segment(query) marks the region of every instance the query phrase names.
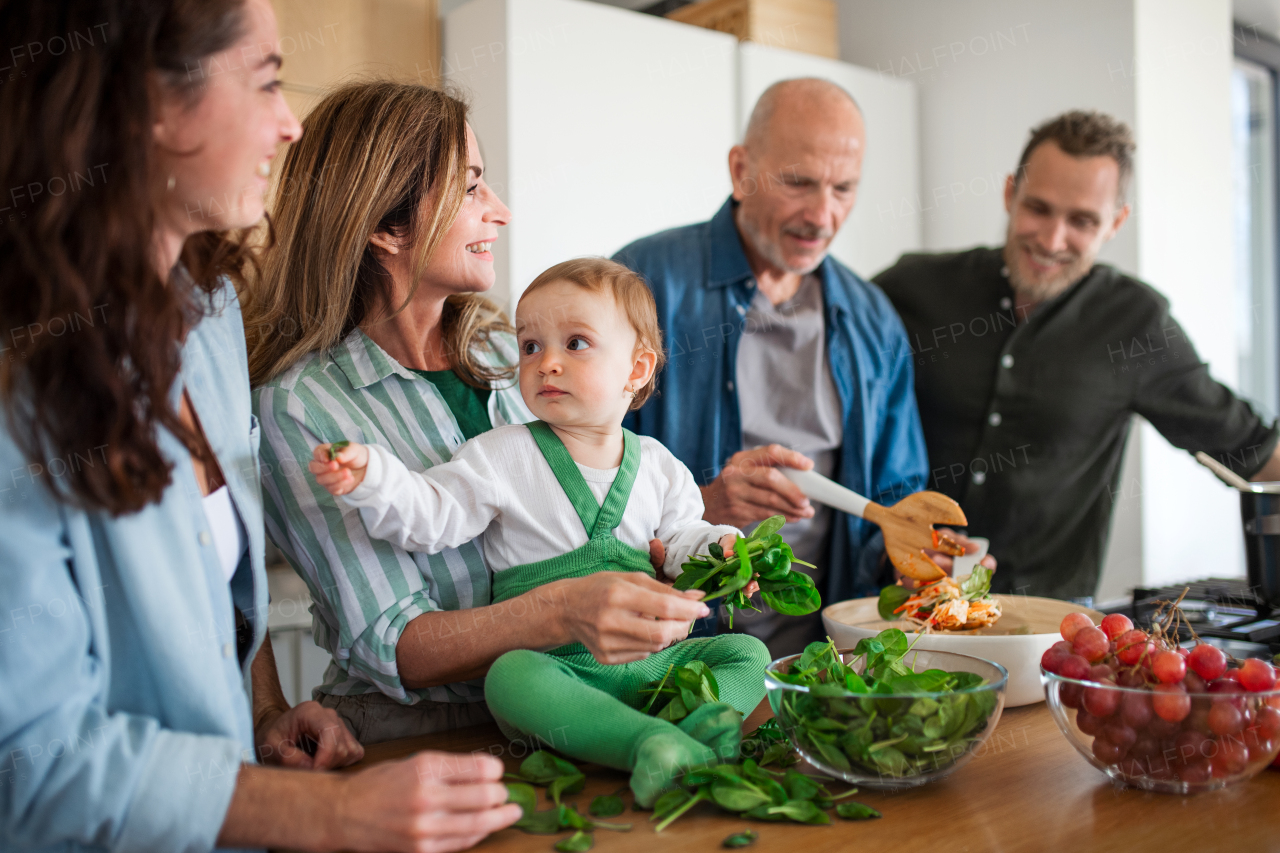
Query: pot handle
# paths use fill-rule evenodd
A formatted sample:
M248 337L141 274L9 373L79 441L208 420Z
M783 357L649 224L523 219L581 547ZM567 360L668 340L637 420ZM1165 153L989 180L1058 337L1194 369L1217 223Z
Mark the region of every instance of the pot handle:
M1248 535L1280 535L1280 515L1266 515L1253 518L1244 522L1244 532Z

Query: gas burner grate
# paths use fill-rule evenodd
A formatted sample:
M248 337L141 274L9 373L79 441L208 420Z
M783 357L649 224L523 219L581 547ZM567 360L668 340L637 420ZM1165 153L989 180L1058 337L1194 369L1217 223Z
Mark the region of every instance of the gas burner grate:
M1256 609L1260 606L1256 589L1244 578L1209 578L1180 585L1158 588L1135 588L1133 595L1135 604L1165 600L1174 601L1187 589L1184 601L1204 601L1242 609Z

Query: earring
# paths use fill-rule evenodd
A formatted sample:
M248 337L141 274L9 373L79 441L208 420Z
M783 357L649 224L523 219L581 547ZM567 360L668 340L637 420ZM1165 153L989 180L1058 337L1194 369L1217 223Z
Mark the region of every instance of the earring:
M176 179L174 175L170 175L168 178L166 187L167 191L171 192L175 189L176 183Z

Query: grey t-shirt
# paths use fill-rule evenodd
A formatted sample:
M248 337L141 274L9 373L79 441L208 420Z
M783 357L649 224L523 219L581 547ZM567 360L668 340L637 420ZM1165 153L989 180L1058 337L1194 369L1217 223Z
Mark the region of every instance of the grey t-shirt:
M827 477L833 474L843 433L841 401L831 372L827 351L821 279L809 273L793 298L776 306L758 289L746 316L735 365L744 449L776 442L814 459L815 470ZM798 558L818 566L812 573L819 581L824 575L833 510L815 503L816 514L811 519L787 524L783 534ZM744 619L744 628L768 642L779 626L763 614Z

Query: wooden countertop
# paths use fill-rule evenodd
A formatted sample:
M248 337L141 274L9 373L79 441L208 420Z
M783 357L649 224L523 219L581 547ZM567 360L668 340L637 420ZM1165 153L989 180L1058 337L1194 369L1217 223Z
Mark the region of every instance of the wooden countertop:
M610 821L634 823L631 833L597 831L595 851L609 853L636 851L713 851L727 835L750 827L761 835L752 850L801 850L812 853L859 850L1034 851L1075 851L1280 850L1280 772L1267 770L1252 780L1224 790L1190 796L1167 795L1116 787L1073 749L1056 726L1044 703L1005 711L993 736L973 759L944 780L904 792L886 793L864 789L852 798L882 812L883 819L850 823L835 818L829 827L740 820L702 803L655 838L648 812L627 811ZM494 726L479 726L447 733L371 745L358 767L428 749L459 751L483 750L502 757L513 772L525 755L511 755L512 746ZM537 836L507 828L473 848L486 853L549 852L562 836ZM627 784L627 774L588 765L585 791L565 799L584 813L593 795L612 793ZM748 718L748 730L771 715L765 702ZM540 808L546 807L544 789L539 789Z

